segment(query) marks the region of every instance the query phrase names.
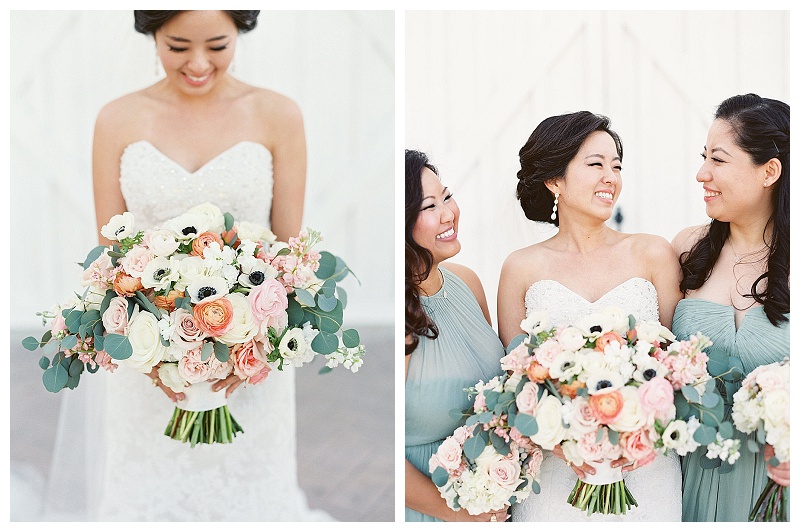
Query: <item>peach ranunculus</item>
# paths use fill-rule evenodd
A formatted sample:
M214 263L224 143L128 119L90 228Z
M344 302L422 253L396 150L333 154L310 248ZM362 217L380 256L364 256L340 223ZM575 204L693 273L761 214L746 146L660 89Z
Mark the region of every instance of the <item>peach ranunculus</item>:
M248 340L247 342L234 345L231 350L231 357L233 360L233 373L240 378L254 385L251 379L258 375L267 367L267 360L265 355L262 351L261 345L257 342L253 340Z
M626 344L626 343L619 334L613 331L610 331L605 333L596 340L595 350L602 352L604 352L605 348L612 342L616 341L621 346Z
M117 295L125 297L133 296L138 290L142 290L144 288L140 278L130 276L123 272L119 271L113 281L113 288Z
M154 297L154 302L155 306L166 311L171 312L175 310L175 299L180 297L184 297L184 292L177 290L171 290L167 295L163 296L158 295Z
M219 235L211 232L204 232L197 236L192 243L192 250L190 255L200 256L203 257L204 250L211 242L216 242L219 246L221 250L225 246Z
M585 388L586 384L582 382L575 378L571 383L561 383L558 390L560 395L569 397L575 399L580 388Z
M529 379L534 382L541 383L548 379L549 375L549 369L541 364L534 360L533 359L525 371Z
M621 393L617 390L601 391L589 396L589 404L593 411L599 423L606 424L613 422L622 411L624 399Z
M213 337L217 337L229 331L234 325L233 321L234 309L232 303L224 296L210 301L202 301L194 306L193 311L194 317L198 327L207 334Z

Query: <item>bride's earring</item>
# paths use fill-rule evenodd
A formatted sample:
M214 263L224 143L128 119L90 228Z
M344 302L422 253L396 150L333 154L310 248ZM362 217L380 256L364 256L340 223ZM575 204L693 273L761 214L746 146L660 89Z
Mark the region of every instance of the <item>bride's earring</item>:
M559 193L557 192L556 191L554 199L554 203L552 213L550 217L551 220L554 221L556 220L557 214L558 203Z

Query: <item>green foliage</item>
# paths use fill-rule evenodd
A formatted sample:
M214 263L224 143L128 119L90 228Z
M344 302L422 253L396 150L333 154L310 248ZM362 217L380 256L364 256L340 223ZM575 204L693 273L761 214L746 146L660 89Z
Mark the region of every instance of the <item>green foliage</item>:
M338 337L334 334L320 330L311 343L311 348L316 352L323 355L331 354L338 349Z
M506 354L508 354L527 339L527 335L523 334L519 334L512 339L509 344L506 348Z
M204 342L201 349L201 361L205 362L211 355L213 351L213 346L211 342Z
M515 428L523 435L529 437L535 435L538 431L538 423L534 417L523 413L518 413L515 418Z
M695 431L694 436L694 440L702 445L707 445L714 442L716 438L717 431L712 427L705 425L699 425Z
M342 336L343 344L348 348L357 348L360 344L360 337L358 331L355 329L348 329L343 331Z
M103 252L106 246L97 246L91 250L87 255L82 265L85 271Z
M433 471L431 478L434 483L437 487L441 487L446 485L449 479L449 476L446 470L443 467L439 466Z
M331 253L323 250L320 254L319 267L315 275L320 279L329 279L334 276L336 269L336 257Z
M106 335L104 342L104 349L113 360L123 360L129 358L132 354L132 347L128 338L128 337L114 333Z
M68 370L64 366L58 363L44 371L42 377L43 383L47 391L54 393L56 393L65 387L69 377Z
M307 307L311 307L312 308L316 306L315 298L310 292L306 290L301 288L297 288L294 292L295 298L296 300Z
M29 336L22 340L22 344L27 350L32 351L37 350L40 346L40 342L35 337Z
M234 223L234 218L229 212L225 212L223 215L224 221L224 228L226 232L232 230Z
M463 447L463 452L467 458L474 461L484 450L488 442L488 437L484 431L480 431L474 436L466 440Z
M221 362L225 362L229 359L230 355L230 351L229 347L225 344L217 341L213 343L213 348L215 357Z

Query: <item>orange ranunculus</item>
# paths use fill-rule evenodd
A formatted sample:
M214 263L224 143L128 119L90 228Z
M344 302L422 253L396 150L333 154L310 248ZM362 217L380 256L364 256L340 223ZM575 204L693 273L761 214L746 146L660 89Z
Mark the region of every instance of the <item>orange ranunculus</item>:
M202 301L194 306L193 310L193 314L198 327L212 337L217 337L229 331L234 326L233 319L234 310L232 304L226 297L220 297L211 301Z
M113 281L113 288L117 295L124 297L129 297L134 295L138 290L142 290L143 286L140 279L129 275L121 271L119 271Z
M608 424L613 422L621 412L623 407L624 399L621 393L617 390L601 391L589 396L588 403L599 423L604 424Z
M533 359L530 364L526 370L526 374L532 382L541 383L548 379L549 375L549 369Z
M180 297L184 297L184 291L172 290L165 296L155 296L153 302L155 306L161 309L171 312L175 309L175 299Z
M562 383L559 388L559 393L563 396L568 396L573 399L577 396L578 389L586 387L585 383L581 382L576 379L571 383Z
M204 250L210 243L214 242L218 243L221 250L224 245L222 240L219 235L211 232L204 232L197 236L192 243L192 250L190 254L202 257Z
M224 231L221 236L225 243L232 247L232 248L237 249L240 243L240 239L238 237L238 230L235 225L230 231ZM231 242L234 238L235 242Z
M611 342L616 341L618 342L620 346L625 345L625 342L619 334L613 331L605 333L596 340L595 350L603 352L606 346L608 346Z

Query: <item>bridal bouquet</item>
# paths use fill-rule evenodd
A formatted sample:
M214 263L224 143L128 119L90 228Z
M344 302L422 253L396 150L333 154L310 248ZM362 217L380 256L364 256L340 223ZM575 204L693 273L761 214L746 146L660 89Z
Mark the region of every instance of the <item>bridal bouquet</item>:
M621 460L641 466L651 463L658 454L673 450L680 455L693 451L701 444L713 442L718 434L723 404L706 366L708 358L703 351L711 343L699 333L687 341L677 342L671 332L656 321L640 321L618 308L612 307L584 317L565 327L548 327L546 314L533 314L520 324L525 333L513 340L500 366L518 381L515 400L518 410L511 426L548 451L560 446L567 461L573 464L591 463L597 473L577 482L566 502L588 513L624 514L637 502L624 483L621 467L611 467L612 462Z
M271 371L289 364L300 368L321 355L326 361L321 373L341 364L355 373L361 367L364 350L356 329L342 329L346 292L336 284L352 272L339 257L312 249L323 237L310 229L282 243L265 227L238 220L208 202L164 223L161 227L143 231L134 230L134 216L128 212L113 217L100 231L115 244L93 248L82 264L84 293L72 302L42 313L44 325L51 318L51 327L40 340L30 336L22 342L29 350L44 350L40 361L45 389L52 392L76 387L84 370L94 374L101 367L111 372L121 364L149 375L157 367L157 381L186 396L175 409L165 434L184 443L229 443L242 429L228 411L224 391L211 392L211 382L234 374L251 385L263 382Z
M747 434L755 433L757 439L748 441L748 450L757 453L761 445L768 444L773 445L775 454L770 460L770 464L774 466L790 460L790 418L789 414L790 398L790 365L788 357L782 361L758 367L748 374L743 381L741 387L733 396L732 418L737 429ZM776 484L770 477L766 485L749 516L749 521L787 521L788 494L783 486Z
M491 379L488 383L479 382L469 391L476 395L473 406L463 414L467 417L465 425L459 427L451 436L447 437L428 462L433 481L451 509L456 510L463 508L472 515L500 510L507 506L525 499L533 491L539 493L538 477L543 457L542 449L512 426L518 408L515 402L516 388L521 385L520 379L506 375Z

